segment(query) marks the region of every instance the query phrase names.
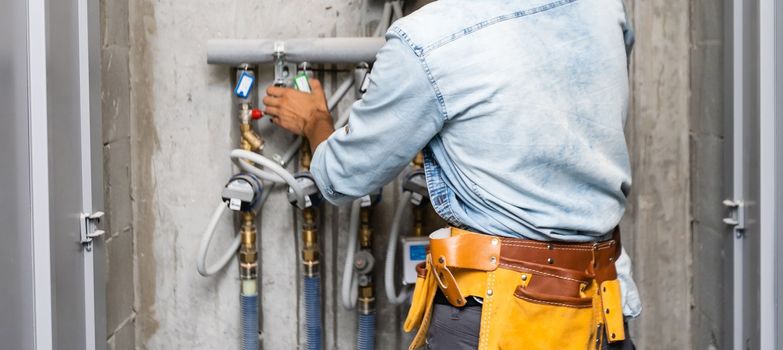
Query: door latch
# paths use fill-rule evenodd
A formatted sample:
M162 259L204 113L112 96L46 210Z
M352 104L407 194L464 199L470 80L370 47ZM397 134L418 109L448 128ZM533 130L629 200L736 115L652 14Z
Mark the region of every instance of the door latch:
M98 228L99 221L105 214L101 211L97 211L93 213L82 213L81 216L80 243L82 243L87 251L92 251L92 243L94 238L102 236L105 232L105 231Z
M742 201L732 200L727 199L723 201L723 205L729 209L729 216L723 219L723 222L727 225L732 226L736 238L742 238L744 234L745 228L745 220L746 216L744 203Z

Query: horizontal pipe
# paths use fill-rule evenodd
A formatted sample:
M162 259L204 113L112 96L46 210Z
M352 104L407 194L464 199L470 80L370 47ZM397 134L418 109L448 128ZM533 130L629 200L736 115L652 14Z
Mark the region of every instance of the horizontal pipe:
M275 43L279 41L284 43L284 50L286 61L297 63L306 62L320 64L346 64L364 62L373 62L377 53L385 43L385 38L376 38L356 37L352 38L344 37L340 38L292 39L283 41L270 39L255 39L251 40L235 39L223 39L209 40L207 44L207 63L237 66L243 64L257 64L273 62L275 55Z

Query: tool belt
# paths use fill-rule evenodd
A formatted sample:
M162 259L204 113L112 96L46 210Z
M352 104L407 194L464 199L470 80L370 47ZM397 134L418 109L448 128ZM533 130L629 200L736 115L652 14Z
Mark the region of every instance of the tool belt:
M409 348L416 349L424 344L430 321L434 296L438 287L452 306L463 307L470 296L483 298L479 344L479 350L510 349L573 350L599 349L604 338L610 343L625 339L619 282L616 275L615 262L621 251L619 230L615 229L612 240L596 243L554 243L499 237L450 228L439 230L430 235L430 251L425 262L417 266L418 277L404 328L406 332L419 328Z

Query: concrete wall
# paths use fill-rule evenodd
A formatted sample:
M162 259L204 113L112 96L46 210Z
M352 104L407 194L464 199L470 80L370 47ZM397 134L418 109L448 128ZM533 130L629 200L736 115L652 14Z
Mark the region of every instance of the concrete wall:
M205 40L213 38L301 37L362 35L367 32L368 20L378 16L381 2L333 0L315 2L303 0L212 2L203 0L183 2L142 0L117 0L102 3L104 140L107 209L109 220L107 297L109 346L117 349L234 348L238 346L238 291L235 265L212 279L198 276L194 265L200 233L218 198L221 186L233 172L226 153L237 144L237 123L231 99L231 68L206 66ZM637 1L626 1L638 35L631 68L632 98L627 134L633 162L634 185L623 227L624 241L635 262L634 271L646 306L642 317L632 323L634 337L640 349L722 348L721 331L725 255L721 219L723 126L722 121L722 9L720 0L676 1ZM265 349L289 349L302 338L301 279L298 261L299 237L294 233L298 218L279 190L274 192L260 219L262 321L260 327ZM322 212L322 232L325 338L327 349L351 349L354 340L355 314L337 305L348 208L328 208ZM379 330L379 349L402 349L400 325L403 310L385 304L385 298L379 293L379 309L384 317ZM394 183L384 190L384 202L374 213L377 255L382 258L391 212L398 195ZM263 121L259 124L267 143L265 154L276 155L292 138ZM215 247L226 246L234 226L228 217L221 225ZM271 79L271 67L260 67L261 87ZM325 74L327 89L337 84L342 75ZM382 290L380 267L376 268L378 291Z
M135 345L135 269L134 238L131 201L131 156L129 48L128 1L102 1L100 2L101 10L101 31L102 87L101 98L102 102L105 200L106 221L105 226L107 232L106 245L106 329L108 349L133 349Z
M626 132L632 159L634 182L627 213L622 224L624 242L635 262L634 271L645 308L640 318L632 322L632 333L640 349L718 349L726 347L727 307L730 280L726 274L730 236L721 220L725 213L721 203L725 195L724 172L724 55L724 3L719 0L687 1L626 1L637 35L631 66L632 102Z
M721 200L729 197L726 189L730 186L727 147L730 142L725 142L725 135L730 135L725 118L729 87L725 84L729 82L724 65L724 53L729 45L724 37L727 29L723 1L713 0L697 0L691 2L690 55L691 98L690 109L690 152L692 255L693 266L692 279L691 341L693 349L722 349L730 347L731 312L728 306L731 295L730 261L731 257L732 235L721 220L727 214Z
M645 308L641 317L633 322L633 333L639 348L674 349L690 348L690 317L691 263L689 118L690 108L690 40L690 1L627 1L630 16L636 31L636 44L634 48L630 73L632 83L630 113L626 128L627 138L632 160L633 184L623 228L624 242L635 264L634 273Z
M136 339L138 347L154 349L187 348L237 348L239 336L238 282L235 265L213 278L202 278L195 270L196 249L207 218L218 201L221 187L233 172L227 153L238 144L237 117L232 113L231 86L232 68L206 65L205 42L213 38L303 37L365 35L365 12L377 16L377 3L371 7L361 1L238 1L230 3L203 1L176 2L134 1L130 6L131 145L135 246L137 268L136 301ZM302 318L299 249L295 212L286 200L284 189L273 192L260 217L260 292L262 303L261 335L265 349L291 349L304 335L299 325ZM353 312L345 312L335 305L339 260L337 253L344 242L336 239L337 221L346 222L345 208L327 208L322 214L322 237L324 256L324 317L327 329L326 348L352 348L354 323ZM275 155L293 139L263 119L260 124L266 142L266 155ZM225 247L234 230L232 221L226 218L220 226L215 247ZM399 321L385 323L380 336L396 338ZM271 66L260 68L261 87L271 83ZM334 77L326 76L329 86L337 82ZM385 348L400 348L391 340Z

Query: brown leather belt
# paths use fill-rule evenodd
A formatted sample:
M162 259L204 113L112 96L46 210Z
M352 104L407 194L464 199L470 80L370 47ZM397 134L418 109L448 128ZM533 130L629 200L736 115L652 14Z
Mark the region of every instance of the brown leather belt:
M619 229L614 230L612 239L603 242L589 243L558 243L499 237L452 228L450 237L430 237L430 261L441 289L451 304L458 306L464 306L467 300L459 288L454 272L466 270L493 271L499 267L520 272L529 272L545 276L553 276L552 283L541 284L536 288L538 292L558 292L565 287L563 283L573 284L574 290L582 288L592 280L596 280L599 284L604 281L617 279L614 263L621 253L621 246ZM417 272L424 273L424 265Z

